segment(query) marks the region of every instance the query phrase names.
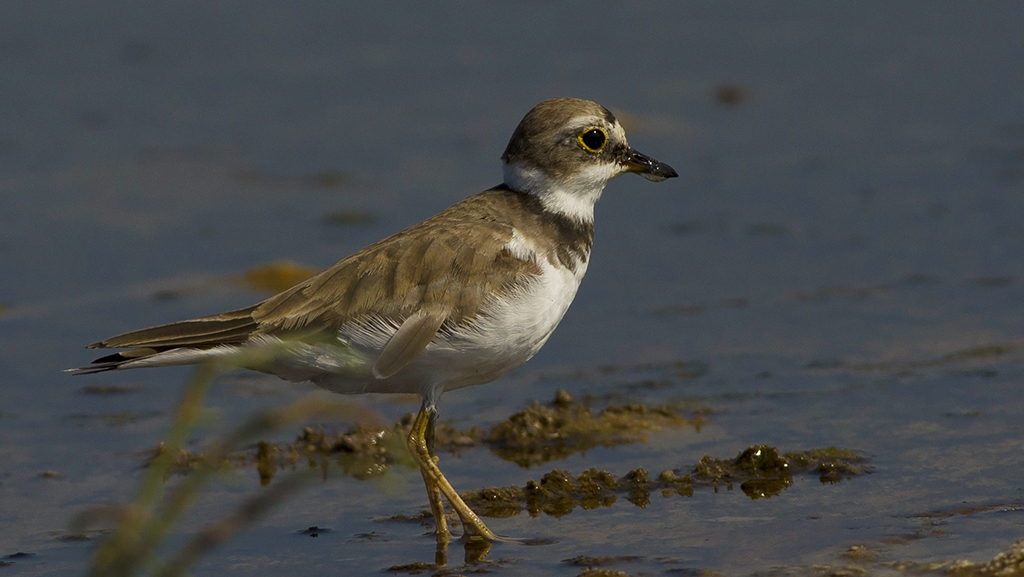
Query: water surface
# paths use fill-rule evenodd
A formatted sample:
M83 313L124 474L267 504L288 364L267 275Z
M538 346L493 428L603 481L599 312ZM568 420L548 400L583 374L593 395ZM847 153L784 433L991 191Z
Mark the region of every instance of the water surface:
M479 569L510 575L577 575L601 556L606 569L635 574L812 572L819 566L895 572L900 564L989 559L1024 536L1022 267L1024 263L1024 137L1021 8L1017 2L942 5L917 1L839 9L799 2L754 6L716 2L433 4L428 6L246 3L5 3L0 16L0 276L0 555L9 575L82 573L96 541L67 539L67 520L75 510L130 499L147 451L159 441L189 372L183 368L73 379L59 371L92 360L82 345L126 330L249 304L268 295L231 280L251 267L283 258L319 268L501 180L499 157L520 116L543 98L574 95L599 101L619 114L636 148L675 167L682 176L657 186L629 176L612 183L597 208L597 238L588 277L561 326L537 358L497 384L448 394L441 410L460 427L489 426L560 388L618 402L683 403L706 410L701 429L669 430L639 444L594 450L528 471L476 447L441 463L457 488L522 485L556 467L574 472L686 469L703 457L730 458L751 445L770 444L784 451L836 446L868 456L872 473L828 485L803 475L778 496L753 500L736 487L592 509L555 517L522 515L487 521L498 533L547 542L533 547L499 542ZM376 575L391 567L433 560L433 540L423 525L385 520L427 506L416 472L398 468L376 483L338 476L297 496L204 560L195 573ZM222 426L313 391L256 375L225 378L210 394ZM172 546L260 486L251 468L219 480L173 538ZM389 420L416 408L414 399L365 399ZM127 386L126 394L89 395L86 386ZM311 526L331 529L314 538L298 532Z

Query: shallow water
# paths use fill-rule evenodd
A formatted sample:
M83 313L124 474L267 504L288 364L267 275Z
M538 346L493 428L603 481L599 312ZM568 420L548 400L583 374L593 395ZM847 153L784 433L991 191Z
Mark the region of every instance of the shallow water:
M246 269L283 258L319 268L500 180L500 154L519 118L540 99L568 95L596 99L619 114L636 148L677 168L682 177L657 185L629 176L612 183L597 208L597 239L589 272L575 303L543 351L501 383L449 393L441 410L460 427L489 426L560 388L617 402L676 402L706 410L702 427L657 432L644 443L597 449L527 471L476 446L441 462L457 489L526 484L556 467L570 472L687 469L705 455L728 459L751 445L770 444L784 451L836 446L867 455L871 473L828 485L804 474L778 496L753 500L736 487L663 498L640 508L626 501L566 515L489 519L492 530L546 544L497 543L483 562L462 569L460 548L451 550L452 571L574 576L593 564L632 575L694 572L813 574L840 568L896 573L910 563L989 559L1024 536L1024 342L1021 270L1024 265L1024 138L1021 6L1010 2L972 6L906 2L838 11L811 2L752 7L714 2L441 4L383 9L378 5L94 2L44 5L8 2L0 14L0 276L0 562L8 575L82 573L99 536L69 540L67 521L76 510L131 499L146 451L160 440L189 372L183 368L75 378L59 372L93 359L80 346L129 329L242 306L267 296L236 280ZM427 505L417 473L399 467L377 482L337 476L298 495L200 563L196 574L372 574L434 558L429 527L388 517L417 514ZM215 432L255 411L311 393L311 388L240 374L215 385L208 403L219 411ZM220 479L171 540L172 547L260 486L254 468ZM364 399L389 421L417 407L410 399ZM125 394L88 394L86 386L128 386Z

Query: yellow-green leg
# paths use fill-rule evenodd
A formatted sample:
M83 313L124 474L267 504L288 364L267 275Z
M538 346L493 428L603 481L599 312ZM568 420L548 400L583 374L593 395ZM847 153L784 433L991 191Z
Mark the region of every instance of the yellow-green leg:
M447 547L450 541L450 530L449 530L440 491L436 484L432 483L425 471L421 467L421 473L423 477L427 492L432 514L434 518L435 522L436 543L435 564L440 567L447 566Z
M460 518L464 529L464 536L470 539L494 541L499 539L497 535L490 531L475 512L465 503L439 469L438 460L432 450L433 425L436 418L436 411L424 403L416 417L408 438L408 446L419 467L426 486L428 497L435 522L438 550L446 547L450 539L450 534L444 512L444 508L440 496L444 495Z

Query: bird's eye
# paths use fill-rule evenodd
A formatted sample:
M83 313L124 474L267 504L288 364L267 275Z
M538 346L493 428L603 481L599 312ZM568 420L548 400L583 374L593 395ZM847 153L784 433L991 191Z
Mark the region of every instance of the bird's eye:
M604 130L597 128L592 128L583 132L578 135L578 140L583 147L588 151L594 153L600 152L604 147L607 142L607 135Z

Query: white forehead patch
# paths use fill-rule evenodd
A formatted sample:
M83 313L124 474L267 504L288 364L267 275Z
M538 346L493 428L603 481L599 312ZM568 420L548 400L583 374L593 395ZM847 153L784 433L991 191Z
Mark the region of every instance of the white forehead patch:
M624 144L628 144L626 138L625 132L617 120L610 125L604 118L588 115L576 117L569 121L566 129L567 137L575 138L581 132L585 129L593 127L599 127L603 128L607 131L610 142L620 142Z
M612 126L611 129L613 134L608 135L614 140L618 141L624 144L628 144L624 130L617 120Z

